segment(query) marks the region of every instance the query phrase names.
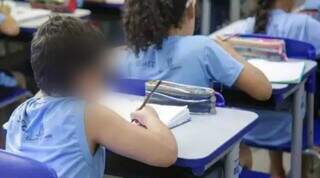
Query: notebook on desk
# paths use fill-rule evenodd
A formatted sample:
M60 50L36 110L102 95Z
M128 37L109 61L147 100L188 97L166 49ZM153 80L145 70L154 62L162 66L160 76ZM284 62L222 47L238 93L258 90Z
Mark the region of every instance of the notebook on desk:
M286 84L296 84L301 82L304 73L305 63L303 62L279 62L269 61L261 59L252 59L248 61L254 66L261 70L266 76L271 83Z
M181 125L191 120L190 112L187 106L170 106L164 105L150 104L157 112L161 121L170 128L173 128ZM130 99L130 97L128 97L117 95L117 97L113 96L114 97L108 97L104 98L101 102L103 105L109 108L118 114L123 118L129 122L131 122L131 116L130 118L131 113L135 111L140 106L143 101L142 100Z

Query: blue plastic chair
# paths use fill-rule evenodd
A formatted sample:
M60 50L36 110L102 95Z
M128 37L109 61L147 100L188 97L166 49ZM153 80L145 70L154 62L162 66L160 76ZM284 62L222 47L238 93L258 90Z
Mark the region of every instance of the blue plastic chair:
M316 60L316 51L313 45L312 45L308 43L296 40L285 38L275 37L271 37L269 36L256 34L252 35L248 35L244 34L246 35L241 35L241 37L248 38L258 38L273 39L277 39L284 40L286 44L286 48L287 56L290 58ZM256 144L247 140L243 140L244 143L253 147L264 148L272 150L283 151L290 152L291 148L291 144L289 143L282 145L273 146ZM316 81L314 80L309 80L306 88L307 90L315 93L316 91ZM316 138L316 137L320 137L319 134L315 134L315 142L319 144L320 142L320 138ZM316 122L315 127L319 127L320 130L320 122ZM305 142L304 144L304 148L307 148L307 144ZM305 131L304 138L307 138L306 137L306 133ZM316 132L318 130L316 129L315 129Z
M0 87L0 108L4 107L15 102L24 97L30 97L31 95L31 94L28 90L17 87Z
M56 172L52 169L48 167L44 164L30 159L19 156L0 150L0 173L1 177L6 178L58 178Z

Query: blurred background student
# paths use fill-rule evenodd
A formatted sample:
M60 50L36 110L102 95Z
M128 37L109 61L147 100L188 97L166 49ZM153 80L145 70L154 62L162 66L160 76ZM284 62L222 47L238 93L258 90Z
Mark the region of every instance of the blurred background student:
M19 72L15 71L11 71L6 69L2 69L2 66L0 66L0 97L5 94L6 88L11 87L17 87L17 86L25 88L26 87L26 83L24 75ZM0 35L13 36L15 36L19 34L19 28L16 22L10 14L11 10L9 6L2 4L0 6ZM0 115L2 116L0 119L0 124L1 126L4 122L5 116L3 109L0 110ZM4 135L0 134L0 148L3 148L4 145L3 140L4 142L3 136Z
M255 17L251 17L246 20L246 25L243 32L247 34L253 33L258 34L265 34L269 36L289 38L307 42L315 46L317 54L320 55L320 22L309 16L292 12L296 4L296 0L257 0L257 4ZM270 111L268 115L263 120L246 138L246 139L259 144L268 145L281 145L290 142L291 138L291 133L292 117L290 113L282 112L274 112ZM282 152L270 151L271 165L271 172L274 177L285 178L285 172L283 164ZM279 134L271 136L271 133L276 132L277 129ZM273 131L269 131L271 127Z

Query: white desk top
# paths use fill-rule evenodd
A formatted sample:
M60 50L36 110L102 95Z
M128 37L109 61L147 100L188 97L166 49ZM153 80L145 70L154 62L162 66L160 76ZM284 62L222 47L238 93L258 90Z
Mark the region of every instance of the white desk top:
M55 14L64 15L66 15L80 18L88 16L92 13L91 12L90 10L82 9L77 9L74 13L70 14L71 13L51 13L51 14L47 16L34 19L26 21L20 22L19 25L20 28L26 28L35 29L42 25L45 22L49 19L49 16L51 16Z
M231 140L234 136L240 133L244 129L252 124L258 118L257 114L251 112L234 109L222 108L217 108L217 114L204 116L196 115L192 116L192 121L191 121L172 130L178 144L178 157L184 159L202 159L207 157L217 150L225 145L227 141ZM234 145L229 145L228 148L229 148Z
M227 145L226 143L242 132L249 126L255 122L258 117L258 115L252 112L235 109L221 108L217 108L217 114L213 115L192 115L191 121L173 129L171 129L177 141L178 145L178 157L181 159L202 159L207 157L219 149L227 148L227 149L233 146L234 142L233 141L231 145ZM119 95L119 97L123 97L130 98L130 100L139 100L143 101L142 97L130 95ZM107 106L108 105L103 103L108 100L102 100L103 105Z
M242 31L246 28L243 27L246 25L245 20L240 20L236 21L230 24L211 34L210 37L213 38L218 35L222 35L235 34L240 34L245 33Z
M53 13L55 12L44 13L44 15L41 15L36 17L21 21L18 21L18 24L20 28L35 29L36 29L49 19L49 16L51 16L55 14L72 16L75 17L81 18L89 16L91 13L91 11L86 9L78 9L73 13ZM16 9L14 8L19 8L19 11L24 11L28 12L28 10L31 10L31 7L29 3L21 2L15 2L12 6L13 11ZM20 13L24 16L26 16L26 14ZM20 14L18 13L14 15L17 16ZM45 11L47 10L42 10Z
M293 62L297 61L301 62L301 61L305 62L305 68L304 75L310 72L313 68L317 66L317 63L314 61L309 60L297 59L290 59L288 60ZM288 84L272 84L273 91L274 90L278 90L283 89L289 86Z

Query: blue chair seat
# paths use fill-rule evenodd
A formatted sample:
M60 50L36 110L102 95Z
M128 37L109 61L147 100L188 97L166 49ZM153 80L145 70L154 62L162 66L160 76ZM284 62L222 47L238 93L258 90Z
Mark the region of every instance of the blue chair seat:
M31 94L28 90L17 87L2 87L4 86L0 87L0 108L13 103L22 98L23 97L27 97L31 96Z
M240 178L270 178L271 176L267 174L253 171L248 170L244 169L241 173L239 177Z
M54 170L48 167L44 164L36 161L9 153L2 150L0 150L0 169L1 177L6 178L58 178Z

